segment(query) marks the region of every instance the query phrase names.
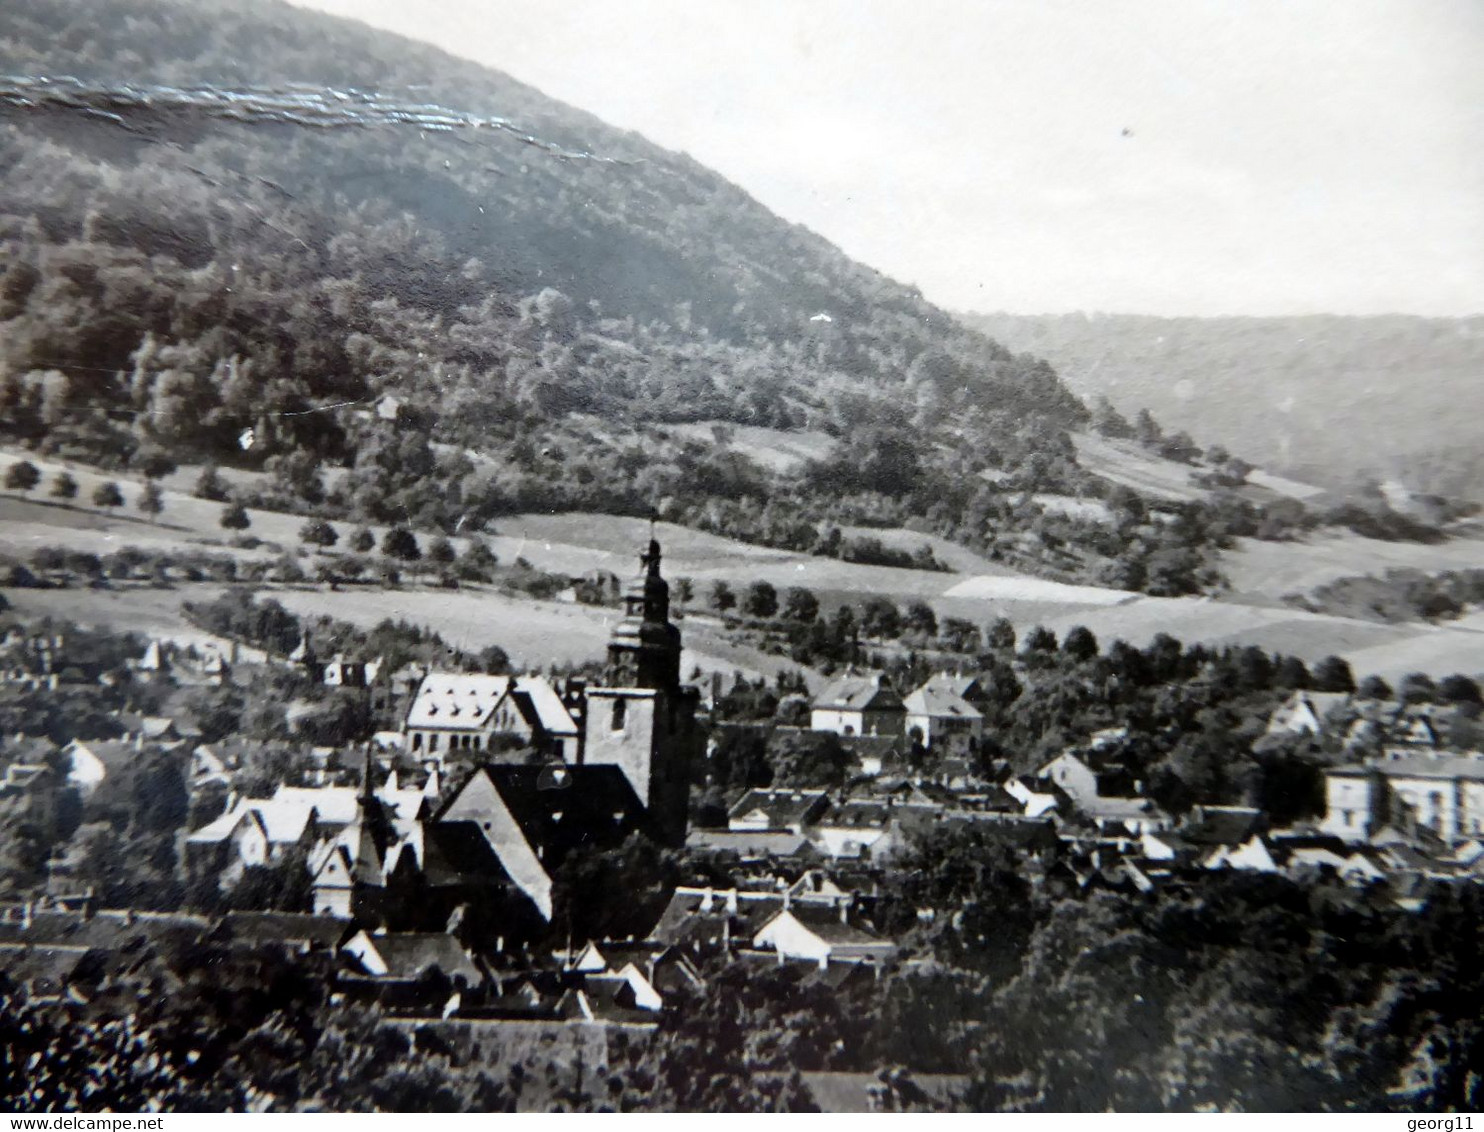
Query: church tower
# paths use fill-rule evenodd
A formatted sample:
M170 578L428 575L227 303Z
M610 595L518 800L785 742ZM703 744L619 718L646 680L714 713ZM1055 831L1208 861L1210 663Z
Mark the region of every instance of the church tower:
M696 688L681 685L681 632L669 621L669 588L661 573L661 548L653 536L640 559L640 574L624 591L625 614L611 636L603 686L587 689L581 761L589 765L615 765L622 769L666 843L683 845L687 821L690 763L701 738L695 715L700 699Z

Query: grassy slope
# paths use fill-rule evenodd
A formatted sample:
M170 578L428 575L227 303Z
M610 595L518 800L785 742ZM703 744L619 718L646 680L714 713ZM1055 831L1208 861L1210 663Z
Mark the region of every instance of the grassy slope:
M701 596L712 580L725 580L737 590L756 580L811 587L828 607L878 592L897 600L927 599L942 616L961 616L980 624L1004 615L1022 629L1044 623L1059 633L1083 623L1105 640L1120 637L1140 645L1160 631L1191 641L1251 643L1313 659L1335 652L1348 656L1360 671L1484 669L1484 635L1452 627L1384 626L1273 607L1281 594L1335 577L1397 564L1434 568L1484 564L1484 539L1460 538L1436 547L1374 542L1347 536L1294 544L1246 543L1228 557L1236 586L1254 602L1151 598L1088 587L1065 586L1004 571L949 574L858 565L761 548L664 523L656 531L665 548L667 574L692 577ZM299 612L323 612L368 626L386 617L406 617L435 628L455 644L500 644L525 664L578 660L600 654L612 611L505 597L478 587L460 591L284 590L282 601ZM221 552L220 506L168 488L161 523L149 524L132 509L139 483L75 468L84 502L99 479L117 479L130 505L107 516L85 502L66 508L42 500L47 482L31 501L0 495L0 546L13 551L58 544L102 553L130 545L160 549L207 546ZM642 520L600 515L522 515L504 520L489 545L507 563L520 554L542 569L574 574L600 568L630 577L650 525ZM7 591L20 611L69 615L194 641L201 636L179 617L179 602L208 586L169 591ZM773 673L783 662L721 640L716 629L693 617L687 628L688 663L723 672ZM301 517L254 511L252 533L294 549ZM924 537L910 532L870 532L899 545L919 545ZM968 571L977 558L959 547L957 564ZM272 551L233 551L241 557L260 557ZM36 460L49 476L58 465Z

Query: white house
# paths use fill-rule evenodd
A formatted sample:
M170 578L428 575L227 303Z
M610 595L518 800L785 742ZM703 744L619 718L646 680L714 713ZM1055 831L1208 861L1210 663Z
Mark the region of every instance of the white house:
M930 748L952 738L960 737L976 740L982 736L984 719L979 709L960 695L947 683L933 678L912 692L904 700L908 733L917 735L924 746Z
M878 674L871 677L846 677L832 683L817 698L811 709L811 730L828 731L844 736L875 735L902 735L904 730L905 708L902 700Z
M841 904L838 910L794 903L786 906L763 924L752 940L757 948L776 951L780 958L814 960L825 966L832 960L845 960L886 962L895 956L895 944L849 922L848 905Z

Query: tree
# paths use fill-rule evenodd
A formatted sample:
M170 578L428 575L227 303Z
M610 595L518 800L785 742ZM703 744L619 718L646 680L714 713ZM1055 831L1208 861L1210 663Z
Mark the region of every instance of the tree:
M672 595L676 604L681 607L694 600L694 587L693 580L687 576L681 576L676 578L672 584Z
M1015 648L1017 641L1017 635L1013 623L1005 617L999 617L989 626L986 637L986 643L991 649L1009 651Z
M363 527L356 532L352 538L351 547L356 553L367 554L374 550L376 545L376 540L372 531Z
M1389 701L1394 695L1394 691L1390 684L1383 678L1373 674L1361 681L1357 690L1357 694L1360 698L1383 701Z
M812 623L819 615L819 601L811 590L801 587L790 587L785 594L783 613L785 619L801 623Z
M146 482L137 502L138 509L150 517L152 523L164 509L164 498L163 493L157 481L149 478Z
M898 607L888 599L874 595L862 603L860 610L860 630L863 635L880 639L893 639L899 636L901 631L901 616Z
M381 548L383 555L405 561L412 562L421 559L421 550L414 534L405 527L391 527L384 535Z
M299 539L304 543L326 548L334 546L338 540L338 534L334 526L329 521L312 519L306 521L299 531Z
M1099 644L1094 634L1084 626L1078 625L1069 630L1062 644L1062 652L1075 661L1082 663L1095 659L1099 652Z
M1135 435L1140 444L1149 448L1153 448L1159 445L1163 438L1162 430L1147 408L1140 410L1136 417L1134 424Z
M751 584L744 595L743 611L749 616L765 619L771 618L778 613L778 596L775 587L765 581L760 580Z
M448 538L439 535L429 546L428 557L430 561L441 566L453 565L457 558L456 549Z
M947 648L955 652L974 655L981 651L982 642L980 630L973 622L958 617L947 617L940 623L939 636Z
M239 503L232 503L222 511L219 521L220 526L228 530L243 531L251 527L251 519L246 509Z
M1313 686L1316 691L1336 693L1354 693L1357 688L1350 665L1344 659L1334 655L1330 655L1321 660L1312 671Z
M79 484L69 471L63 470L54 478L50 494L54 498L62 500L70 500L75 498L79 491Z
M112 481L105 481L97 486L92 495L92 502L97 506L108 508L115 508L123 505L125 501L118 484Z
M1411 704L1436 701L1437 696L1437 688L1431 677L1421 672L1414 672L1406 675L1401 682L1398 694L1404 703Z
M713 609L720 613L725 613L736 606L736 597L730 587L725 581L718 579L711 587L709 595L709 603Z
M228 498L228 486L219 473L217 466L213 463L208 463L203 468L194 486L193 493L195 497L216 502L225 502Z
M914 600L908 604L903 617L903 624L906 631L930 637L938 633L938 622L934 610L926 601Z
M1049 629L1042 626L1036 626L1027 633L1022 646L1022 652L1027 655L1037 653L1054 653L1057 648L1057 640L1054 633Z
M471 538L467 548L459 563L459 569L462 576L470 580L487 581L491 579L498 564L498 558L481 538Z
M1438 698L1444 703L1480 705L1481 701L1481 691L1478 683L1473 679L1463 674L1454 673L1444 678L1439 682L1437 690Z
M34 489L41 479L41 474L35 465L29 461L23 460L10 465L6 473L4 481L5 487L9 490L27 493Z

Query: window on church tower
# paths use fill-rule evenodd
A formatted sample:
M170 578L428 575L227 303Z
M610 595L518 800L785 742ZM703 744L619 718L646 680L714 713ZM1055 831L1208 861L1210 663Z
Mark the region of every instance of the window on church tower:
M622 699L615 699L613 706L610 723L611 730L617 731L621 730L625 727L626 705L626 701Z

